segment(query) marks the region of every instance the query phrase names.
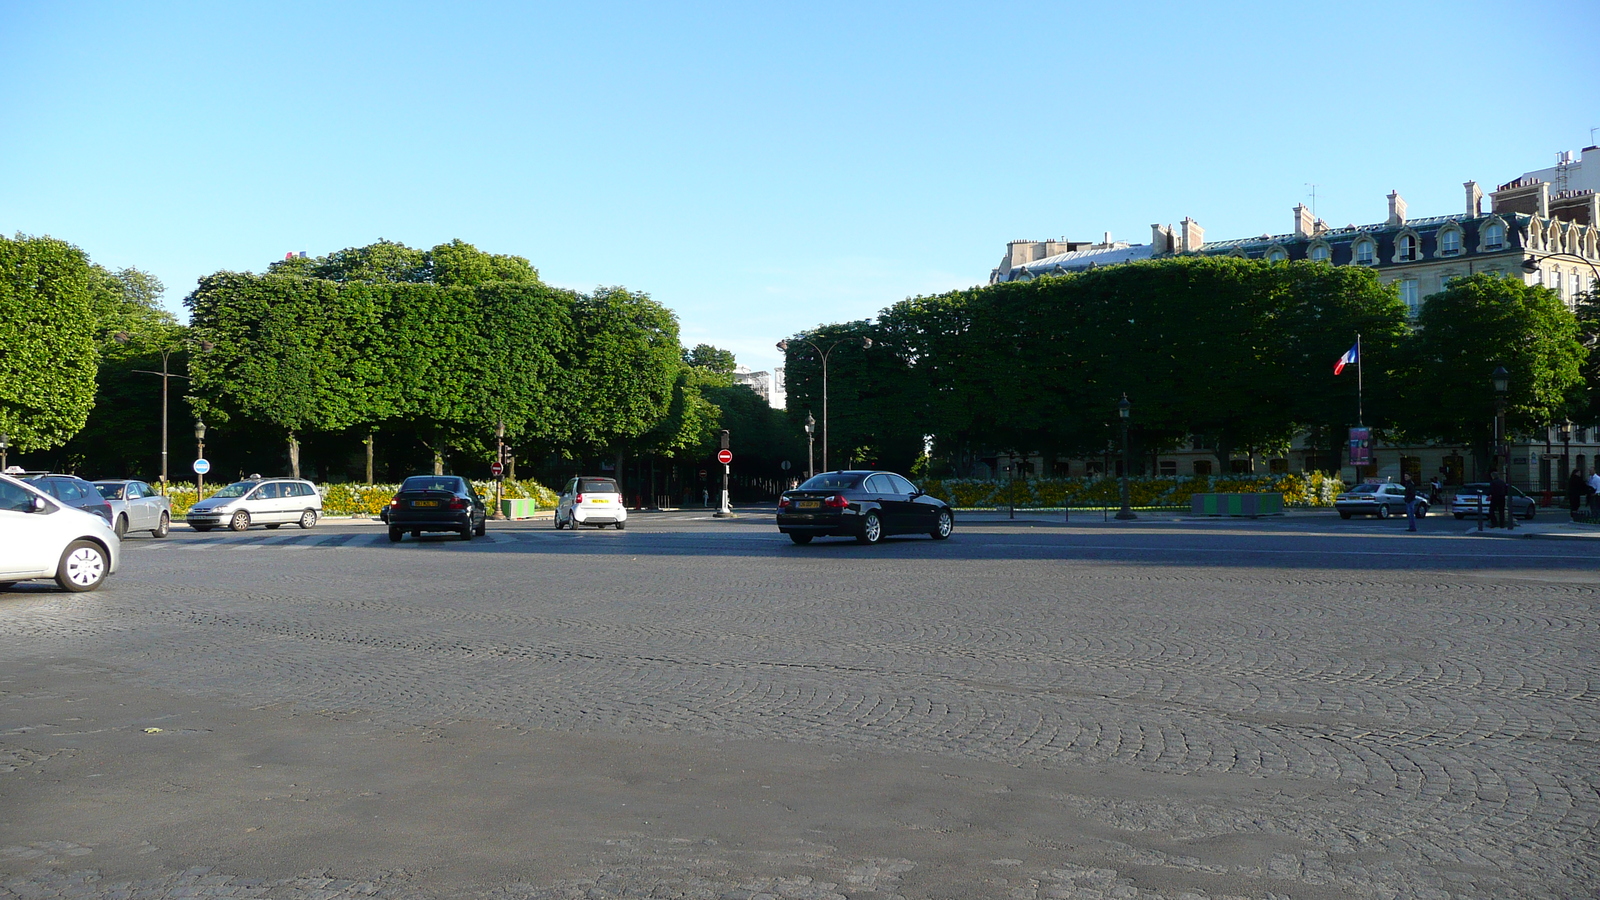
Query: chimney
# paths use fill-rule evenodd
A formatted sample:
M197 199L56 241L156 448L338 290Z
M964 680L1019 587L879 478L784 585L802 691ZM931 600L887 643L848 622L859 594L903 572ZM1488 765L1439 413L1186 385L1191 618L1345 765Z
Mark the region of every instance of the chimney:
M1181 251L1187 253L1196 252L1203 246L1203 229L1192 218L1186 217L1182 220L1181 245Z
M1475 181L1469 181L1464 183L1467 205L1467 215L1471 217L1479 217L1483 216L1482 207L1483 192Z
M1298 204L1294 209L1295 215L1295 222L1294 233L1297 238L1309 238L1315 234L1311 211L1303 204Z
M1173 230L1170 225L1152 224L1152 236L1151 240L1153 255L1158 256L1168 255L1176 251Z
M1392 191L1388 196L1389 204L1389 212L1387 224L1392 226L1405 224L1406 203L1396 191Z

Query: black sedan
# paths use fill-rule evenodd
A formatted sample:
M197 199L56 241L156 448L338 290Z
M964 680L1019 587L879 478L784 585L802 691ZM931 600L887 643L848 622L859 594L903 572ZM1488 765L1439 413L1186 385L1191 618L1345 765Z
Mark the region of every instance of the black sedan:
M885 536L896 534L926 534L938 540L948 539L953 528L953 510L947 503L923 492L902 476L890 472L868 471L838 471L818 474L780 497L777 512L777 524L780 532L788 535L797 544L808 544L815 536L852 536L860 543L875 544Z
M487 514L484 502L467 480L458 476L427 475L409 477L402 484L386 510L389 538L393 542L400 542L407 531L420 538L423 532L457 532L464 541L485 533Z

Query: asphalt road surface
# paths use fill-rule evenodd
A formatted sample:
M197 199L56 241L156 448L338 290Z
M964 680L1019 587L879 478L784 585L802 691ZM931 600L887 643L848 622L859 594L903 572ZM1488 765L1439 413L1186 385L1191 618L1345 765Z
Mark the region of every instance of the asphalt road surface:
M872 548L837 539L794 547L763 515L716 521L701 513L637 515L626 531L554 531L547 522L491 523L487 538L432 537L394 545L372 524L328 521L313 529L129 537L122 570L98 593L68 596L43 583L0 593L0 898L624 898L1166 898L1574 898L1600 895L1600 577L1594 541L1480 538L1452 519L1431 518L1412 536L1402 522L1296 518L1247 523L960 520L950 542L901 537Z

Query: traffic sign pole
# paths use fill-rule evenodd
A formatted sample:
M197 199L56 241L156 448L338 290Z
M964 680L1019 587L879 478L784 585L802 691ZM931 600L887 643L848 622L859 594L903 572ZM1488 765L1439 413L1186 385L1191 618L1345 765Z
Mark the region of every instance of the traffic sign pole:
M729 431L725 429L721 431L721 446L716 457L718 462L724 465L724 473L719 510L715 513L713 517L725 518L734 517L730 503L729 488L733 455L729 446Z

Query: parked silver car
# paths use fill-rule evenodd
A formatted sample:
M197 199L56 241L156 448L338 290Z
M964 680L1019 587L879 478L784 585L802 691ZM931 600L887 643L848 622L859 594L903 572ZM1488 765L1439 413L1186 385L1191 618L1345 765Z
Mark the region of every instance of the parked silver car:
M1334 505L1342 519L1348 519L1355 515L1375 515L1380 518L1388 518L1392 515L1406 515L1405 485L1394 483L1367 483L1356 485L1338 496ZM1419 489L1416 498L1416 516L1426 517L1428 506L1423 489Z
M229 485L191 507L186 516L187 523L197 531L204 532L223 525L234 531L243 531L256 523L273 530L287 523L296 523L303 529L310 529L316 524L322 512L322 498L314 485L308 481L290 478L269 478L240 481Z
M111 507L113 528L120 538L130 531L148 531L158 538L166 537L170 533L171 515L170 500L145 482L134 480L102 480L93 482L95 488Z
M1464 484L1457 488L1450 501L1449 508L1456 519L1489 515L1488 492L1491 484L1486 482ZM1513 515L1529 521L1536 517L1537 501L1513 486L1509 486L1508 506Z

